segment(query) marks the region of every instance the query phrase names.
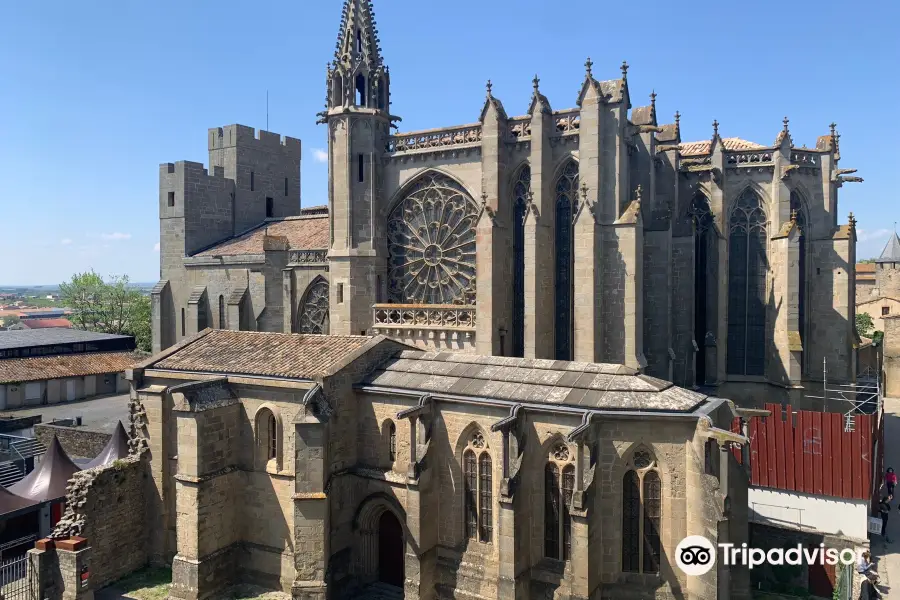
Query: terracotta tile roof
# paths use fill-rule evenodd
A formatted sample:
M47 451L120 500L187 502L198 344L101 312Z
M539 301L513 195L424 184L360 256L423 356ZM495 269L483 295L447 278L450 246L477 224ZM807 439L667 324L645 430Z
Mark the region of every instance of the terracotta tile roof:
M22 320L21 323L28 329L62 328L72 328L72 323L67 319L61 318L57 319L51 318L46 319L30 319Z
M117 373L133 367L141 359L140 355L130 352L113 352L109 353L86 353L28 358L17 358L0 360L0 384L6 383L35 381L109 373Z
M642 374L624 365L485 356L470 354L408 350L400 352L373 372L366 380L367 385L410 389L418 391L510 400L521 402L564 405L605 410L628 410L674 412L689 412L708 399L705 395L678 387L668 382Z
M688 142L681 144L681 156L696 156L709 154L711 145L711 140L704 140L706 141ZM733 138L725 138L722 140L727 151L734 151L760 149L766 147L737 137Z
M264 239L267 233L271 237L281 237L287 240L289 249L295 250L306 249L327 249L330 243L329 219L326 210L324 214L303 215L276 220L269 220L255 228L200 252L194 256L204 257L264 254Z
M265 376L304 379L320 378L329 375L332 368L343 362L346 358L377 338L368 336L310 335L222 330L209 330L170 354L145 365L147 369L157 369Z

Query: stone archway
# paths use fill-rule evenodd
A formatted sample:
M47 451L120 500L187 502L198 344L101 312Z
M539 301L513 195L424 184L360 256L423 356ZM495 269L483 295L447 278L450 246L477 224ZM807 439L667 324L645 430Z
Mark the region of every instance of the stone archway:
M378 527L378 540L379 551L378 578L380 582L399 587L404 587L404 559L405 549L403 528L391 511L384 511L379 518Z

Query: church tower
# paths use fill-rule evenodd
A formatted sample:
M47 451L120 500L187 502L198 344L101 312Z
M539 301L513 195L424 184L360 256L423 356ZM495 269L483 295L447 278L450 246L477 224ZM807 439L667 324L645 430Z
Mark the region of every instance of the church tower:
M381 58L372 2L366 0L345 0L335 56L327 71L327 104L319 122L328 125L329 157L329 204L331 219L331 244L329 254L330 284L330 331L335 334L360 334L368 330L372 322L372 305L382 300L385 282L387 247L382 214L385 209L383 196L381 155L387 146L391 126L389 73Z

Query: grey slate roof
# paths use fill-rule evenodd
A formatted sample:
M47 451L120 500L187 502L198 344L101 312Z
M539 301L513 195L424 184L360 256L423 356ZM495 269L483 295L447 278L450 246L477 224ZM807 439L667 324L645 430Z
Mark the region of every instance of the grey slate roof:
M876 259L876 263L900 262L900 239L895 231L894 233L886 245L880 257Z
M544 403L602 410L633 410L689 413L708 398L704 395L675 386L671 383L645 375L623 365L486 356L459 353L406 350L400 352L383 364L364 381L363 385L485 398L495 398L519 402Z
M102 340L123 339L130 337L126 336L91 332L76 329L54 328L47 329L0 331L0 349L25 348L50 345L93 342Z

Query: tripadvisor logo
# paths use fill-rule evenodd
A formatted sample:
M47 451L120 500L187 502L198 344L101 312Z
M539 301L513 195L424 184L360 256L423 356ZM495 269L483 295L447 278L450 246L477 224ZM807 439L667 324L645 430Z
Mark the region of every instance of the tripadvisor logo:
M786 565L835 565L839 563L846 565L853 565L858 561L860 554L849 548L839 550L835 548L826 548L824 544L814 547L805 547L801 545L787 548L774 548L767 550L749 547L746 543L736 546L730 543L719 543L718 550L722 550L722 564L728 566L738 565L752 568L765 564L777 566ZM676 548L676 564L685 574L693 576L703 575L712 569L717 559L717 548L711 541L702 536L688 536L681 541Z

